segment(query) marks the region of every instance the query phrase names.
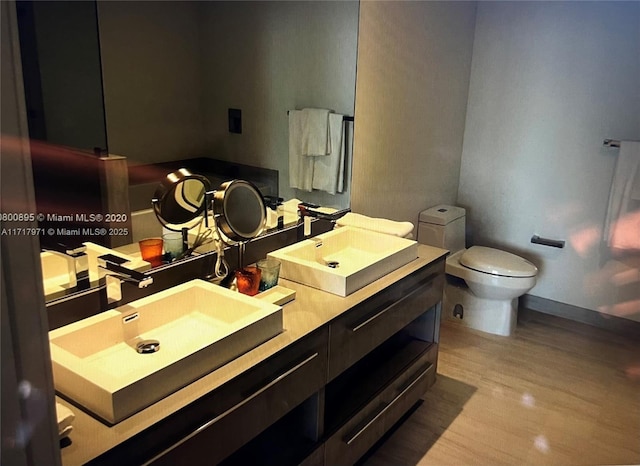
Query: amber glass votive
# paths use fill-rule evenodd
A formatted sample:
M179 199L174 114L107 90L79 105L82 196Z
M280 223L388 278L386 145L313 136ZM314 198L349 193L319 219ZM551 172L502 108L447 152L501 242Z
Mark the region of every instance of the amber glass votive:
M162 264L163 239L159 238L150 238L139 241L139 245L141 253L142 259L150 263L153 268Z
M258 293L260 284L261 272L258 267L250 266L235 271L236 282L238 291L249 296L253 296Z

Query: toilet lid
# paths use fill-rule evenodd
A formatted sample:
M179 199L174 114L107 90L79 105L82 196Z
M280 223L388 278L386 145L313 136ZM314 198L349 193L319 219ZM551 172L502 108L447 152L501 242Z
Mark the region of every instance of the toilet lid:
M514 277L534 277L537 273L537 268L532 263L521 257L501 250L479 246L473 246L464 252L460 258L459 263L466 267L481 272L499 276Z

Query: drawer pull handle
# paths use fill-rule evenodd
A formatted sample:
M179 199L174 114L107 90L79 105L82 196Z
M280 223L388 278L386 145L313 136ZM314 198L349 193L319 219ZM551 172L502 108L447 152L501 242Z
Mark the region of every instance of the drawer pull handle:
M223 413L219 415L202 426L195 431L194 434L202 430L235 411L260 395L264 392L295 372L302 367L320 355L316 352L281 374L246 398Z
M240 402L214 418L210 420L182 439L157 455L144 465L147 465L160 458L181 445L201 432L205 430L223 418L229 415L254 399L282 380L289 376L319 356L319 352L316 352L305 359L287 370L247 397Z
M430 286L434 283L434 278L436 274L432 274L427 277L418 283L406 294L400 299L396 301L390 301L384 304L383 309L371 316L355 326L351 328L351 332L356 332L372 322L384 314L397 304L411 298L422 286L426 284Z
M350 445L370 427L374 423L382 416L414 386L425 377L432 367L430 363L427 368L422 372L403 388L400 392L392 401L387 404L361 428L347 440L345 440L346 444Z

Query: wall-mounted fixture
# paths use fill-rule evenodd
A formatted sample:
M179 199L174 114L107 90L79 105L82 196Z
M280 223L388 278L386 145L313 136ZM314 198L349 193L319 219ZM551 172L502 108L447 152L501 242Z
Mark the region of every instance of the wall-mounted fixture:
M229 108L228 111L229 129L229 133L242 134L242 113L241 109L235 109Z
M546 238L541 237L537 235L533 235L531 239L531 243L536 244L557 248L564 248L565 244L565 240L558 240Z

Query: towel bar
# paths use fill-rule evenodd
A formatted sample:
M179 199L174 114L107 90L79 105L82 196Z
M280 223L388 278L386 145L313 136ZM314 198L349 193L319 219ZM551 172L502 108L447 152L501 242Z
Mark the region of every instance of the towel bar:
M558 248L564 248L565 242L564 240L556 240L545 238L539 237L538 235L534 235L531 239L531 243Z

